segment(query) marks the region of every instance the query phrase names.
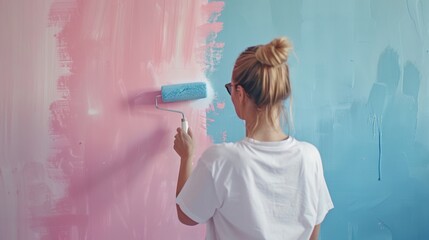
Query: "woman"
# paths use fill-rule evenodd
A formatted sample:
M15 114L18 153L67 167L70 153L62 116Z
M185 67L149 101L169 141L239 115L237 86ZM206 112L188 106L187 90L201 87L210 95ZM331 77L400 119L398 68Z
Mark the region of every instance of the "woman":
M265 45L250 47L240 54L234 66L231 83L225 84L239 118L245 120L246 138L236 143L226 143L214 145L205 151L192 172L192 158L194 145L191 130L186 133L179 128L175 137L174 148L181 159L176 195L177 209L179 220L186 225L207 224L206 239L247 239L282 239L305 240L318 238L321 223L328 212L333 206L324 178L322 164L318 150L311 144L299 141L282 131L283 102L290 96L291 91L287 61L288 53L291 46L287 38L278 38Z

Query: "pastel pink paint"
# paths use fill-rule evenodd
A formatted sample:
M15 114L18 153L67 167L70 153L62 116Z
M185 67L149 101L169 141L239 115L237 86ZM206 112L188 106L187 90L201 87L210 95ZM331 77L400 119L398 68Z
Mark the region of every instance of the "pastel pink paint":
M218 102L217 104L217 108L220 109L224 109L225 107L225 102Z
M202 13L205 18L204 21L208 21L209 18L214 18L213 21L217 21L217 17L219 17L223 9L224 9L225 3L221 1L212 1L208 3L203 5L202 6Z
M45 109L50 112L49 132L51 141L49 158L42 162L28 161L21 170L29 187L33 188L24 192L32 201L21 205L30 221L19 220L18 238L10 233L10 239L30 239L35 235L39 239L51 240L58 239L72 240L83 239L202 239L204 235L204 226L189 228L179 223L176 216L175 192L179 163L172 146L176 129L180 124L180 115L158 111L154 107L154 96L161 85L203 79L207 65L213 66L214 61L201 62L209 49L216 48L219 52L223 46L212 37L207 48L206 39L210 33L219 33L223 25L215 21L223 8L223 2L208 3L202 0L172 1L104 1L100 0L80 1L54 1L46 17L47 26L61 28L55 35L58 65L64 73L52 84L57 97ZM212 143L206 132L206 109L193 109L189 102L168 105L183 110L188 118L198 146L197 157ZM0 170L0 178L4 175Z
M44 215L52 214L51 210L57 200L64 196L66 190L61 176L56 175L60 172L48 163L53 140L50 135L49 123L50 119L49 104L58 97L56 90L56 82L60 74L56 53L56 42L54 36L60 29L48 25L49 2L19 1L0 1L0 28L2 32L0 36L0 114L1 118L0 145L0 239L37 239L36 235L32 228L33 222L28 220Z
M216 33L220 32L223 28L223 23L217 22L215 23L208 23L201 26L200 25L199 33L200 33L202 37L207 37L209 34Z

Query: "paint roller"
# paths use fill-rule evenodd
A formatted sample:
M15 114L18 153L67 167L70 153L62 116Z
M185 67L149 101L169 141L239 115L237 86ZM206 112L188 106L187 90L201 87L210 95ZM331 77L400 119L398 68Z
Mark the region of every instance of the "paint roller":
M207 97L207 90L206 83L202 82L194 82L192 83L187 83L168 85L161 86L161 94L155 97L156 108L160 110L178 113L182 114L181 125L183 130L187 133L188 131L188 123L183 112L181 111L159 107L158 100L160 98L162 98L162 103L166 103L191 100L203 98Z

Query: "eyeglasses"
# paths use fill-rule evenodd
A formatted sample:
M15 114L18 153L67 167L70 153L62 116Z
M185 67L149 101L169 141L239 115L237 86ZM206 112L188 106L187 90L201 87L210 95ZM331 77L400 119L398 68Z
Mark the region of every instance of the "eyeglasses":
M231 91L232 85L231 83L227 83L226 85L225 83L225 87L227 91L229 94L230 95L231 95Z

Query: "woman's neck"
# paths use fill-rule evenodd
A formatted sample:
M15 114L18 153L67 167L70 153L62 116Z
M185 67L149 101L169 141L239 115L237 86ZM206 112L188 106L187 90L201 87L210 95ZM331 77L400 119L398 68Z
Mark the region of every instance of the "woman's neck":
M284 133L282 129L278 126L277 128L266 122L260 122L257 127L258 128L254 128L254 122L253 124L246 121L246 137L251 138L258 141L267 142L271 142L280 141L284 140L288 138L288 135Z

